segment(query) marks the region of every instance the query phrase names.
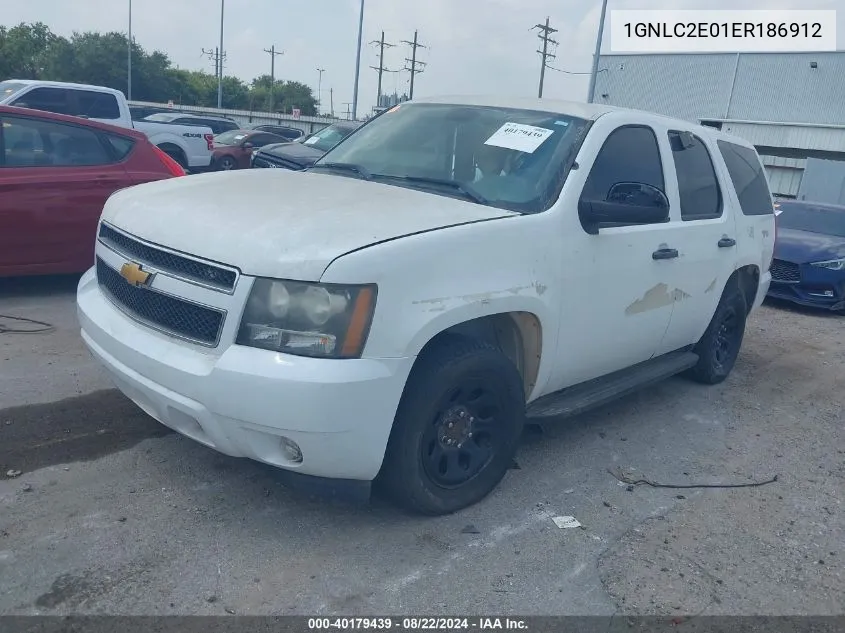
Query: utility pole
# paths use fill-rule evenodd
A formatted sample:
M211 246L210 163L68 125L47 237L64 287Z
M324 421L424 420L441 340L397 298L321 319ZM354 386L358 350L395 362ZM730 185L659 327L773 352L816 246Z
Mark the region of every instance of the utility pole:
M409 45L412 47L412 54L410 59L406 58L406 62L410 63L410 68L406 67L404 69L410 72L410 81L409 98L413 99L415 75L422 72L426 64L423 62L417 61L416 56L417 48L428 48L425 46L418 43L418 32L415 30L413 42L407 41L402 42Z
M345 103L342 105L346 105L347 106L346 117L348 121L350 118L350 106L354 105L350 103Z
M385 42L385 34L382 30L380 41L374 41L370 43L379 46L379 67L373 66L370 67L378 71L378 93L376 107L380 107L380 103L382 94L382 81L384 72L391 72L384 67L384 51L385 47L393 47L396 45Z
M219 48L216 48L207 50L203 48L202 53L208 57L208 59L214 63L214 68L215 78L218 78L220 73L220 67L222 60L220 59Z
M542 98L543 94L545 71L548 59L554 59L555 55L548 52L548 48L549 42L557 46L558 42L550 38L550 34L557 32L557 29L549 27L549 18L547 17L545 25L538 24L533 27L540 30L538 36L543 42L543 47L542 51L538 50L542 57L538 94L538 98Z
M330 88L330 115L333 119L334 118L333 99L333 88Z
M133 42L132 33L132 0L129 0L129 15L128 38L128 80L127 101L132 101L132 40Z
M357 109L360 67L360 63L362 44L363 21L365 0L360 0L360 9L358 30L357 47L356 62L352 111L352 118L357 120Z
M270 106L270 112L273 112L275 107L275 100L274 96L275 92L275 58L284 54L284 52L277 52L273 44L270 49L263 49L265 53L271 54L271 67Z
M224 54L224 12L225 0L221 0L220 32L219 57L218 94L217 105L218 109L222 109L223 79L223 64L222 62Z
M602 42L607 6L607 0L603 0L595 50L591 75L588 93L588 103L593 103L598 70L599 60Z
M322 75L325 71L325 69L317 68L319 75L318 83L317 100L317 113L319 116L321 109L321 89Z

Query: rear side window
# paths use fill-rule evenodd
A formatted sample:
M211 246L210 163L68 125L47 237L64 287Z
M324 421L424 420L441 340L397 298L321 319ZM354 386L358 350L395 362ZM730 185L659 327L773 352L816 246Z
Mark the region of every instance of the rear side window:
M77 115L94 119L115 120L120 118L120 110L116 97L112 94L90 91L77 90L76 92L77 100Z
M609 135L596 158L586 182L582 195L585 199L598 200L605 200L612 186L622 182L631 182L647 184L664 191L664 177L657 139L651 128L642 126L625 126L615 130Z
M749 148L727 141L719 140L718 145L729 172L734 187L738 197L741 209L744 215L768 215L774 213L773 204L764 169L755 151Z
M717 218L721 216L723 207L721 191L709 151L704 143L699 137L687 132L668 131L678 181L682 220L688 221Z
M110 135L106 135L106 139L112 150L114 156L117 161L121 161L126 158L133 148L135 144L133 140L128 138L109 134Z
M102 165L114 162L98 134L89 129L67 124L20 117L5 117L3 121L3 166L8 167L61 167Z

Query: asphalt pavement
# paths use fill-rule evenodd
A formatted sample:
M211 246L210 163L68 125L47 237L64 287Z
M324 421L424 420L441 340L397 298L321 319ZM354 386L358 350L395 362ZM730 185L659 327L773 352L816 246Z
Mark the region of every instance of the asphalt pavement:
M0 314L50 322L54 330L31 334L0 333L0 614L434 614L606 615L615 614L841 614L845 604L843 502L845 495L845 396L845 318L778 305L763 307L750 321L743 351L733 375L722 386L706 387L676 378L577 419L528 430L514 466L498 489L482 503L449 517L422 518L404 513L378 498L363 507L307 498L284 487L273 467L223 456L165 429L116 392L80 342L74 307L75 278L0 281ZM619 475L671 485L774 483L739 488L668 488L620 483ZM553 518L572 515L582 526L561 529Z

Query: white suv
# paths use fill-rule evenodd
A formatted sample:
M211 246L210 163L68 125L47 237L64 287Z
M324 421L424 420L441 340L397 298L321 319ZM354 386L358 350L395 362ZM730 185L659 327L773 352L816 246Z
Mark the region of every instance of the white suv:
M772 199L758 155L751 144L715 130L638 111L544 100L460 99L415 100L390 109L356 131L308 171L258 170L205 175L144 185L116 193L106 204L99 229L95 266L79 282L78 303L83 339L126 395L161 423L225 454L252 458L346 491L365 491L375 479L400 503L426 514L449 513L478 501L495 488L511 464L526 416L557 417L572 415L654 381L682 372L703 383L718 383L730 373L740 349L747 315L766 297L775 233Z

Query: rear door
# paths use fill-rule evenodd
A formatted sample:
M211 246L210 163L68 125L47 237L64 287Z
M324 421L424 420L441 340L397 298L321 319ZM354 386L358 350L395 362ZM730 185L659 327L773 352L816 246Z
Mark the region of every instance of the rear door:
M707 328L725 287L737 264L738 238L734 209L735 204L730 196L731 184L727 175L719 166L718 148L712 137L699 130L676 125L666 129L664 140L670 149L675 176L674 186L670 188L670 199L676 200L680 211L680 220L674 223L673 246L679 251L675 266L672 270L674 283L679 290L669 327L657 353L667 353L697 342Z
M123 166L116 160L114 151L99 132L85 127L30 116L2 116L3 136L3 161L0 170L0 267L23 272L79 272L92 265L96 226L106 200L111 193L130 184Z

